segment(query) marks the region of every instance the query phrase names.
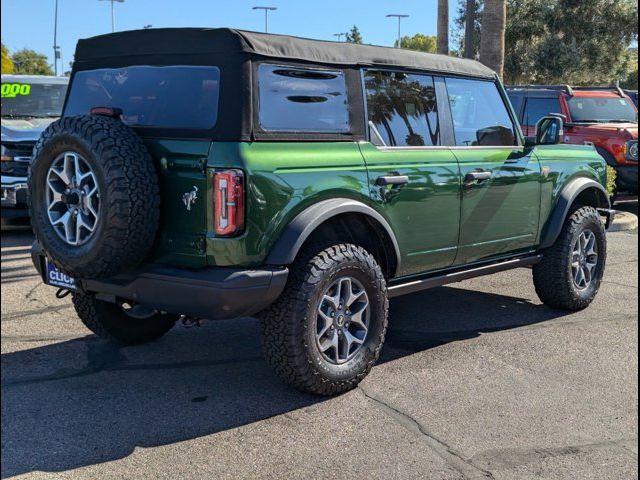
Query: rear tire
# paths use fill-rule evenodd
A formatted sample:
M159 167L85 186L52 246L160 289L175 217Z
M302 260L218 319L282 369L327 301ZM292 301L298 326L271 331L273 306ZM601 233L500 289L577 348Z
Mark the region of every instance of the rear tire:
M286 289L281 297L261 315L263 327L263 348L266 357L276 372L285 382L302 391L322 395L336 395L354 388L369 372L377 360L383 344L387 328L388 306L386 283L381 269L372 255L362 248L351 244L340 244L324 249L306 249L292 267Z
M126 313L120 305L113 303L97 300L95 295L75 292L72 296L74 306L77 314L84 325L101 338L125 345L133 345L146 343L160 338L172 328L179 316L152 312L147 315L141 316L133 316Z
M574 210L568 217L559 236L554 245L545 251L542 261L533 267L533 278L536 291L541 301L552 308L575 311L586 308L594 299L600 287L606 264L607 247L606 232L599 214L594 207L581 207Z

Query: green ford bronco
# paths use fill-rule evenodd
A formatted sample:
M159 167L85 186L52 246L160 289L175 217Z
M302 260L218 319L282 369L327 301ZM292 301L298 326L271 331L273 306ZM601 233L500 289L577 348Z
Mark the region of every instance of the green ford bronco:
M158 339L180 319L227 319L257 315L262 321L265 356L283 380L304 391L331 396L352 388L367 375L379 356L387 328L388 298L517 267L531 267L539 298L552 308L576 310L589 306L601 285L606 259L606 229L611 220L604 160L589 146L557 145L563 130L562 118L542 118L535 138L524 138L502 84L493 72L477 62L398 49L328 42L224 29L151 29L106 35L79 41L62 118L48 127L36 145L28 181L31 215L36 238L32 257L45 282L71 294L78 316L96 335L129 345Z

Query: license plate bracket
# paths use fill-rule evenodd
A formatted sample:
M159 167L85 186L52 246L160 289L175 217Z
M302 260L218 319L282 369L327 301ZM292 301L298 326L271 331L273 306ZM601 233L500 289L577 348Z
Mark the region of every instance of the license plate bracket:
M75 279L69 275L63 272L47 259L45 259L46 272L45 277L45 283L49 284L49 285L67 289L70 290L77 290Z

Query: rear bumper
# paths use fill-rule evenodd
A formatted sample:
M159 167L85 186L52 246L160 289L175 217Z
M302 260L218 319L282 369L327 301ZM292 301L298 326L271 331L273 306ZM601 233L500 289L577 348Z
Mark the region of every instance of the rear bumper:
M289 270L285 268L244 269L219 268L213 267L194 270L183 269L154 264L149 264L133 272L102 279L77 280L78 288L84 292L96 294L99 299L107 301L130 300L157 310L213 320L235 318L254 315L265 309L279 297L286 285ZM41 274L45 269L44 259L38 246L34 245L32 256L35 266Z
M6 218L12 218L17 216L28 215L27 210L27 179L22 177L17 177L1 176L1 198L2 216ZM22 212L19 214L9 213L10 210L18 211Z
M637 194L638 190L638 166L616 166L615 169L617 173L616 183L618 190L631 192L632 193Z

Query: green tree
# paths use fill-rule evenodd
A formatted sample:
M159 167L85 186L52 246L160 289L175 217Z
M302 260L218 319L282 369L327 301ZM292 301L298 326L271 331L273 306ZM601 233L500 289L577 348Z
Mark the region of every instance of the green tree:
M355 24L348 33L347 31L346 37L346 41L349 43L361 44L363 43L363 39L361 34L357 26Z
M624 88L628 89L637 90L638 88L638 48L631 48L629 53L632 58L628 76L621 83Z
M2 42L1 47L1 74L9 74L14 73L15 70L13 61L12 60L8 49Z
M401 42L402 48L430 53L435 53L437 48L437 40L436 36L432 36L421 34L417 34L413 36L405 36L401 38ZM395 45L397 48L398 42L396 39Z
M639 77L638 76L639 74L637 66L634 71L630 72L627 78L622 84L624 88L634 90L638 90L638 81Z
M633 52L627 47L638 39L638 6L634 0L586 0L578 2L574 0L507 0L507 19L505 39L505 81L511 83L569 83L578 85L585 84L609 84L618 79L625 79L634 67ZM460 0L456 24L458 41L461 36L461 27L464 23L466 0ZM477 11L482 12L484 8L484 0L478 0ZM476 20L482 23L482 15L477 14Z
M42 75L53 75L54 73L52 67L48 62L47 56L30 49L25 48L14 53L12 59L15 66L15 73L19 74Z

